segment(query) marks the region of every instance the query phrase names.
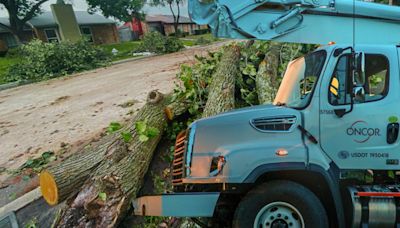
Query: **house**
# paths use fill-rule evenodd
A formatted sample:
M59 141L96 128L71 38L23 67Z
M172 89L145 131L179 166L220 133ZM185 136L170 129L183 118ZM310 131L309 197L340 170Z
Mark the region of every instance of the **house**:
M146 15L145 22L134 19L130 22L126 22L123 26L119 27L120 34L121 40L125 41L129 40L138 39L142 35L149 32L157 31L164 35L168 36L175 33L174 24L174 19L172 15ZM191 19L187 17L181 16L179 22L178 29L185 34L198 34L208 32L209 30L207 25L198 25L194 23Z
M77 24L78 35L85 37L92 43L99 44L119 43L119 36L115 21L108 19L103 16L96 14L90 14L85 11L73 11ZM39 39L45 42L60 42L64 37L62 29L62 23L71 27L72 21L66 19L63 21L59 19L54 15L54 11L50 12L45 12L28 21L21 42L28 42L35 38ZM0 43L4 43L9 47L14 47L19 44L13 34L3 27L0 27ZM0 22L9 26L9 22L8 18L0 18Z
M143 26L144 32L152 31L156 31L160 32L160 33L168 36L174 33L175 33L174 26L174 19L172 15L152 15L154 16L148 15L150 16L146 16L145 26ZM191 34L195 34L196 29L197 30L206 30L208 29L207 25L198 25L194 23L191 19L187 17L181 16L179 20L178 30L179 30L184 33Z

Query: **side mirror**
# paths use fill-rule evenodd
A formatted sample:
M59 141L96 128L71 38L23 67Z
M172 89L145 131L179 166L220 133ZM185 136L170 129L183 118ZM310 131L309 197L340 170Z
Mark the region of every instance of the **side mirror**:
M342 109L338 109L334 110L337 117L341 118L345 115L352 112L354 107L354 101L358 101L362 102L365 98L365 92L364 88L365 80L365 55L363 52L357 53L350 47L352 51L351 59L352 67L352 73L347 75L346 79L347 81L346 94L349 94L351 98L350 103L350 110ZM330 86L330 92L334 95L336 95L335 91L336 92L339 85L336 86L337 82L333 79ZM336 49L334 53L335 57L339 56L345 49Z

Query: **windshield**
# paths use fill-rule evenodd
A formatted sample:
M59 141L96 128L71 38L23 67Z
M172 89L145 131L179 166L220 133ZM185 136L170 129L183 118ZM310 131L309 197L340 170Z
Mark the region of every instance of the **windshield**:
M275 105L284 105L289 107L301 109L306 107L309 103L319 77L325 62L326 56L326 51L318 51L295 60L290 63L289 64L274 102Z

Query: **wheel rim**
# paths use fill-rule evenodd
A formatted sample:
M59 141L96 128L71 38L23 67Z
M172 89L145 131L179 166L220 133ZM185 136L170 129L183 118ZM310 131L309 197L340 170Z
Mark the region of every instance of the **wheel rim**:
M254 228L262 228L266 227L271 228L305 228L304 220L301 214L293 205L283 202L274 202L267 205L260 210L257 215L254 222Z

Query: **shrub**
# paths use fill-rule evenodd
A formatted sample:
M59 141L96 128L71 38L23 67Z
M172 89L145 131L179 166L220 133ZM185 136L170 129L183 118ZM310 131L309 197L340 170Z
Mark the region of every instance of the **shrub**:
M80 41L75 43L71 42L51 43L45 43L39 40L34 40L29 43L20 47L19 52L21 56L21 61L11 67L6 77L6 81L38 81L59 76L96 68L107 65L110 62L109 57L103 50L84 41Z
M164 53L165 41L165 37L161 34L158 32L151 32L146 34L145 34L143 38L143 44L141 48L139 49L155 53Z
M177 33L173 32L175 33L171 33L167 36L181 37L185 37L190 35L189 32L184 32L180 30L179 29Z
M184 47L183 43L177 38L175 37L166 37L161 34L158 32L150 32L152 33L147 33L143 38L142 44L136 51L140 50L141 51L147 51L160 54L163 53L170 53L178 51L183 49Z
M183 43L178 38L174 37L167 37L165 41L165 53L171 53L179 51L183 49L184 47Z

